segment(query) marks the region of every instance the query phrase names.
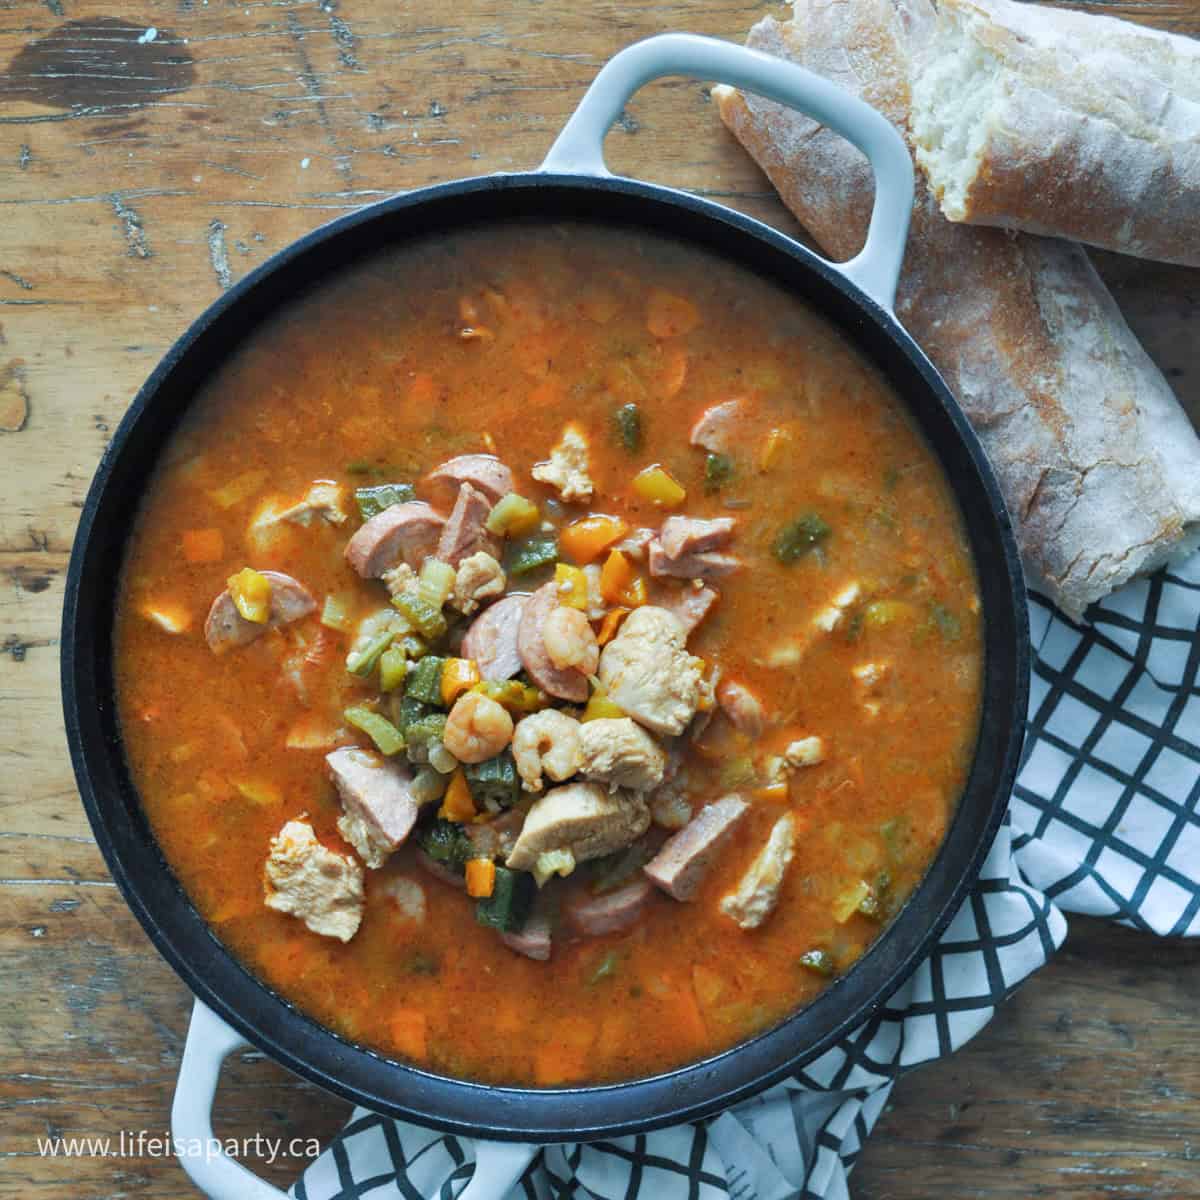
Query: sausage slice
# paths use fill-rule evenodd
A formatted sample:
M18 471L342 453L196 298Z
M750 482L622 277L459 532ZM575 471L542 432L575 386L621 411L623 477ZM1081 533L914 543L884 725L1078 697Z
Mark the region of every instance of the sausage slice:
M647 878L676 900L689 901L695 896L705 876L749 807L737 794L730 794L704 807L686 826L667 841L659 852L643 869Z
M217 654L249 644L269 629L292 623L314 612L317 604L309 591L293 577L279 572L265 570L260 573L270 581L271 589L268 621L264 623L251 622L242 616L228 590L224 590L215 598L206 619L204 631L209 647Z
M468 483L483 493L493 505L503 496L514 490L512 471L495 456L484 454L469 454L452 458L437 468L427 476L427 481L440 491L448 495L456 494L461 485Z
M436 548L445 520L423 501L411 501L389 507L363 524L350 539L345 549L345 559L363 579L378 578L402 561L416 569Z
M483 680L500 681L510 679L521 670L522 662L518 649L518 635L523 612L530 598L527 594L512 594L504 597L484 610L473 622L463 639L460 650L461 657L475 660Z
M543 631L547 618L559 605L558 585L553 581L544 585L529 598L522 615L518 631L518 650L521 663L534 684L551 695L575 703L587 702L588 694L588 683L586 675L576 669L555 667L545 649Z
M498 540L487 530L485 524L491 511L492 503L485 494L467 481L461 487L450 515L441 531L435 557L456 568L464 559L481 552L498 559L500 552Z
M650 903L654 889L648 879L639 876L611 893L592 897L585 892L567 907L566 916L579 932L587 936L598 936L627 929L638 921Z

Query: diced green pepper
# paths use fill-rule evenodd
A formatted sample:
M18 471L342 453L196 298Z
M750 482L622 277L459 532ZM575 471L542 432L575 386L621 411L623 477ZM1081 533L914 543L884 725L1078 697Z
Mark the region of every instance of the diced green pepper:
M518 577L556 562L559 556L557 538L555 534L540 534L525 539L513 546L507 558L506 569L508 575Z
M496 808L510 808L520 796L520 785L514 761L510 752L506 750L500 754L477 764L464 765L464 774L470 793L477 806L493 812Z
M346 668L352 674L359 677L365 677L372 672L383 654L392 644L395 634L389 630L376 635L360 648L351 650L346 659Z
M451 869L461 872L465 867L465 863L474 853L472 845L461 825L438 818L419 832L417 840L422 850L433 860Z
M640 449L642 442L642 425L641 410L636 403L629 403L619 407L614 414L614 425L618 439L626 451L634 453Z
M772 552L777 560L786 565L791 565L807 554L818 548L831 535L832 529L817 513L806 513L784 526L777 535L772 546Z
M428 704L440 706L442 702L441 681L445 659L435 655L427 655L412 666L409 672L406 684L405 695Z
M432 712L431 707L415 697L405 694L399 701L398 706L393 696L392 702L393 716L395 722L402 732L407 733L408 728Z
M395 505L413 500L416 492L410 483L391 483L381 485L357 488L355 492L355 499L364 522ZM370 468L364 467L363 473Z
M440 608L419 592L402 592L392 598L392 605L406 617L421 635L428 640L433 640L445 634L447 630L447 621Z
M394 691L402 685L406 677L408 666L407 659L402 645L393 643L383 651L379 659L380 683L381 691L390 692Z
M939 602L934 602L931 606L931 618L938 631L945 640L958 640L961 635L961 623L956 614Z
M479 924L507 932L519 931L524 925L529 915L537 889L531 875L497 865L495 869L495 880L492 896L478 900L476 907L476 918Z
M344 710L343 719L349 724L367 734L382 754L392 756L405 749L406 742L404 737L394 724L381 715L363 706L353 706Z
M735 476L735 465L733 460L729 455L721 453L708 453L705 460L705 492L712 493L718 491Z
M806 952L800 956L799 963L802 967L820 976L827 978L833 976L835 969L835 965L831 955L825 949L815 948Z

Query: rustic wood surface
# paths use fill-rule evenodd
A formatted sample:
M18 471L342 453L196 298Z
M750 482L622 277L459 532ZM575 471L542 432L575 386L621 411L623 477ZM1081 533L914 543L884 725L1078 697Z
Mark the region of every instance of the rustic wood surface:
M176 1197L191 1191L173 1159L39 1158L36 1137L164 1129L191 1002L187 992L156 955L108 878L78 802L64 744L57 686L58 611L77 511L105 442L143 377L201 307L264 258L319 223L392 192L458 176L535 166L604 58L632 39L673 27L738 39L772 5L749 1L568 4L563 0L464 0L452 7L401 0L141 0L0 0L0 940L0 1195L27 1197ZM871 1200L932 1197L1200 1197L1200 945L1156 941L1096 922L1075 921L1068 945L962 1054L903 1081L854 1174L855 1196ZM794 228L759 173L722 129L701 84L669 80L639 93L608 142L615 168L712 195L787 229ZM1200 412L1200 274L1100 256L1126 313L1195 416ZM227 1070L219 1101L219 1133L329 1137L347 1107L250 1054ZM1089 6L1187 33L1200 33L1200 0L1131 0ZM297 1165L278 1162L263 1172L284 1183Z

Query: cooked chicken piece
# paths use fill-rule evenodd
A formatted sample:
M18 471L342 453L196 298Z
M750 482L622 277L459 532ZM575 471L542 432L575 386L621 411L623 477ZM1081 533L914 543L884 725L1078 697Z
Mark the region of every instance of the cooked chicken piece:
M482 552L494 558L500 553L499 540L487 530L486 525L492 506L485 494L468 483L464 483L461 487L454 505L441 533L436 552L436 558L456 568L465 559Z
M720 911L730 917L743 929L758 928L775 908L786 871L793 857L795 832L794 816L788 812L776 822L763 849L753 861L734 892L727 894L720 902Z
M843 618L846 610L860 596L861 588L855 580L846 585L834 596L829 605L818 611L812 622L816 628L825 632L830 632L838 626Z
M511 470L495 456L484 454L468 454L452 458L425 477L435 496L444 497L447 504L456 497L461 486L468 483L481 492L493 504L514 490Z
M640 563L645 561L649 545L657 535L654 529L642 527L632 531L612 548L618 550L634 561Z
M326 755L327 769L342 801L343 814L338 821L338 830L353 847L369 868L378 869L409 835L418 815L419 807L411 792L412 776L407 763L385 759L376 753L357 747L344 747Z
M706 806L682 830L668 839L659 852L643 869L646 877L678 901L688 901L694 897L707 873L748 809L746 802L732 793Z
M506 578L501 564L489 553L480 551L463 559L458 566L452 595L450 599L450 606L467 616L473 614L485 601L503 594L506 586Z
M764 726L764 714L761 702L750 689L734 680L728 680L721 683L717 689L718 701L722 710L738 731L753 739L758 738L762 733Z
M351 537L345 548L345 559L363 579L378 578L401 562L418 569L425 558L434 552L446 521L428 505L419 500L390 506L367 521Z
M712 453L721 453L727 450L737 431L738 424L743 414L743 402L739 397L707 408L693 426L689 438L691 445L700 447Z
M696 712L701 700L703 661L687 653L684 628L678 619L666 609L648 605L637 609L626 618L617 635L605 647L601 655L598 672L601 683L611 700L625 713L654 732L667 735L680 735Z
M629 845L647 829L650 819L647 807L638 794L619 792L612 793L594 782L576 782L549 790L530 807L520 835L506 862L511 869L532 870L540 855L550 851L565 850L578 862L594 859Z
M868 692L878 687L890 672L891 664L886 661L881 662L866 662L851 668L851 676Z
M424 889L416 880L406 876L396 876L384 883L380 890L392 900L401 917L418 924L423 923L426 917L427 907Z
M564 429L559 443L551 449L549 460L536 464L532 471L533 478L557 489L561 499L568 502L587 502L593 497L594 485L589 473L588 441L582 431L575 425L569 424Z
M776 668L792 667L799 663L816 635L831 632L840 625L847 611L861 595L861 585L852 580L841 588L832 598L829 604L819 610L812 619L810 631L781 643L771 649L764 659L765 665Z
M579 721L556 709L546 709L526 716L518 722L513 736L512 749L515 763L526 791L541 792L543 775L556 782L565 781L578 772L583 762Z
M662 597L660 604L679 619L688 637L702 623L720 598L720 594L711 587L688 585L668 597Z
M385 585L390 596L394 598L402 594L416 592L419 581L419 577L416 571L406 562L402 562L383 572L380 578Z
M356 933L362 918L364 899L362 866L351 857L338 854L324 847L316 838L310 823L304 820L290 820L272 840L264 869L265 903L267 907L300 918L311 932L348 942Z
M258 572L270 582L269 616L266 623L251 622L241 615L228 589L221 592L213 602L205 622L204 633L209 646L217 654L249 644L268 630L297 621L315 611L316 603L309 591L291 576L278 572L265 570Z
M327 481L315 481L301 500L277 513L275 519L279 522L287 522L308 527L318 518L334 526L341 526L349 517L342 507L343 490L340 485Z
M493 603L475 618L463 639L460 648L461 656L475 661L484 680L501 681L509 679L521 670L522 664L518 644L518 636L525 607L531 597L521 594L511 594Z
M784 760L787 766L795 768L819 765L825 758L825 747L823 739L817 736L808 736L792 741L786 748L784 754Z
M661 828L676 831L684 828L692 818L693 812L692 805L680 783L674 780L668 780L647 798L654 824Z
M644 791L657 787L663 780L668 756L654 738L632 720L627 717L613 719L605 718L585 722L579 728L581 755L580 771L587 779L608 785L610 789L627 788L636 791Z

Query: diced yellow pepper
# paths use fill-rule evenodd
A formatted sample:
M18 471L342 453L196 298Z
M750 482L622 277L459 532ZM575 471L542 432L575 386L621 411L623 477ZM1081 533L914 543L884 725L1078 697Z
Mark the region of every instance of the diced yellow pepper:
M661 465L655 464L638 473L632 481L633 489L640 498L661 507L674 508L683 503L687 494L685 489Z
M460 694L470 689L480 682L480 674L477 664L472 660L457 658L450 658L445 661L441 676L441 694L443 703L448 706L453 704Z
M602 514L593 514L575 521L559 533L559 547L561 552L578 564L582 565L593 561L628 532L629 526L623 518Z
M473 821L477 813L464 772L460 767L454 771L438 812L440 818L458 822Z
M272 783L266 781L250 779L234 782L234 787L243 798L258 806L269 806L278 805L281 801L282 796L278 787Z
M555 581L560 604L583 611L588 609L588 596L587 577L582 569L559 562L555 569Z
M609 698L607 693L602 687L597 687L590 696L580 720L583 723L599 719L619 719L625 717L626 713L614 702Z
M763 442L759 457L759 466L762 471L769 471L778 463L783 452L792 438L792 433L790 429L777 427L770 430Z
M490 897L494 891L496 873L494 861L490 859L472 859L467 861L465 868L465 878L467 895L473 898L483 898Z
M264 469L256 469L245 472L221 487L209 492L210 498L221 508L228 509L257 493L268 479L268 472Z
M268 578L248 566L227 579L227 585L232 599L238 611L245 620L258 624L267 624L270 614L271 585Z

